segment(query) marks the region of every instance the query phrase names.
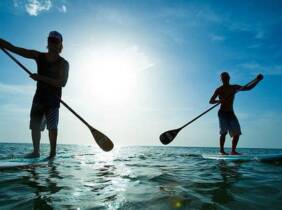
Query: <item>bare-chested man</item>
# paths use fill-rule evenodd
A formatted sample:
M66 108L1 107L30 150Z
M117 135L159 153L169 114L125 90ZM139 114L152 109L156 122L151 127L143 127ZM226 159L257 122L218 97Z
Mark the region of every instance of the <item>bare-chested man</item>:
M220 129L220 152L223 156L227 154L224 150L224 146L226 135L229 131L230 136L233 138L232 143L232 149L231 154L236 155L241 154L236 151L237 144L239 140L241 133L240 125L238 120L235 114L233 109L233 105L235 94L239 91L247 91L252 89L263 79L263 75L259 74L254 82L246 86L234 85L229 84L230 76L226 71L221 74L221 80L223 85L216 89L214 93L209 102L211 104L221 103L220 109L219 109L218 113Z

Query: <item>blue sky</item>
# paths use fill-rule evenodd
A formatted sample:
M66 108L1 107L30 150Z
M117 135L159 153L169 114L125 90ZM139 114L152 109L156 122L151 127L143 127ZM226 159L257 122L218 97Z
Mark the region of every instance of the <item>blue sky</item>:
M5 0L0 2L0 37L22 47L46 51L46 40L49 30L59 30L64 35L64 49L62 55L70 62L70 74L68 83L63 92L63 98L91 124L107 134L114 142L116 146L129 145L160 145L158 137L163 131L178 127L190 120L209 107L208 101L215 88L220 85L219 74L223 71L229 71L232 84L244 84L250 81L259 73L263 73L266 77L256 88L249 92L239 93L236 97L235 110L240 121L243 134L239 143L240 147L253 147L282 148L281 134L282 120L281 97L282 83L282 15L282 1L160 1L156 0L146 1L104 1L86 0L82 1L58 0ZM36 85L3 52L0 56L0 142L31 142L28 126L30 106ZM171 145L178 146L218 146L218 126L217 111L214 110L183 130ZM93 144L93 140L87 128L62 106L60 115L59 136L59 143ZM36 66L33 61L17 57L32 71L36 71ZM42 142L49 142L45 131ZM231 146L228 139L226 145Z

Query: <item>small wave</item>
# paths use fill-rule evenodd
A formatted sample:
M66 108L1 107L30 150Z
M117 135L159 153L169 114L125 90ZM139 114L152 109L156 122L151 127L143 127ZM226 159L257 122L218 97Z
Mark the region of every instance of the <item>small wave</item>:
M173 182L177 182L177 180L175 180L175 176L173 174L167 173L162 173L157 176L151 178L150 180L155 182L162 183L171 182L169 183Z
M200 154L181 154L177 156L182 157L191 157L202 158L202 155Z

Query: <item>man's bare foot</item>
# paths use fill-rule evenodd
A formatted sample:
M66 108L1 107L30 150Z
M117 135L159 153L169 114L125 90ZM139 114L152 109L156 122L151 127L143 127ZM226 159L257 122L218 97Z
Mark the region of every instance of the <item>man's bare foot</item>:
M233 151L229 154L232 155L242 155L242 154L235 151Z
M27 154L23 157L28 158L36 158L40 157L40 153L39 153L32 152Z
M229 154L224 151L220 151L220 153L219 151L220 155L227 155Z

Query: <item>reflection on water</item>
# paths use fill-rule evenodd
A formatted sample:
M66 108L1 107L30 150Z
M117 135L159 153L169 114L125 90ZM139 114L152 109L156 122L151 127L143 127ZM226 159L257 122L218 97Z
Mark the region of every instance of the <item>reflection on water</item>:
M224 204L234 200L233 194L231 189L234 183L235 183L240 180L241 175L239 171L239 168L241 163L237 162L233 162L229 163L223 160L219 160L218 165L219 172L222 177L222 181L218 183L218 188L213 191L212 196L213 194L212 199L214 202Z
M216 152L216 149L208 148L184 148L162 147L124 147L109 153L104 153L91 146L59 145L58 156L55 160L21 169L17 168L0 171L0 209L157 209L253 209L279 209L282 192L281 164L268 164L257 162L229 162L203 159L200 154ZM1 160L7 160L29 150L30 145L22 145L0 144ZM43 146L43 155L45 146L48 153L48 144ZM267 192L271 192L273 196L268 196ZM267 151L258 150L262 153ZM7 155L2 155L9 151Z
M30 207L34 209L53 209L52 196L52 194L59 192L62 188L58 186L58 182L57 179L62 179L62 178L59 174L59 170L56 170L56 165L52 163L54 162L52 160L48 162L48 167L43 170L42 168L38 167L31 167L25 170L29 173L22 177L22 180L19 180L20 183L29 189L30 193L31 195L32 193L31 201L33 202L29 202L26 207ZM22 209L22 204L19 204L18 207Z

